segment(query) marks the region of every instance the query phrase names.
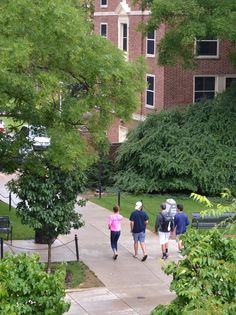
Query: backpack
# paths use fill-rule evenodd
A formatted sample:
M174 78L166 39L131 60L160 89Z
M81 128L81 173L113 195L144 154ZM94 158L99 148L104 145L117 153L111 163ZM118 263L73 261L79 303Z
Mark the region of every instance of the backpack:
M161 215L163 219L161 226L162 233L163 232L168 232L173 231L174 224L173 221L173 217L168 213L165 214L161 213Z
M176 215L177 211L177 204L175 200L173 199L166 199L166 203L165 201L166 207L166 212L168 212L172 217L173 219L175 215Z

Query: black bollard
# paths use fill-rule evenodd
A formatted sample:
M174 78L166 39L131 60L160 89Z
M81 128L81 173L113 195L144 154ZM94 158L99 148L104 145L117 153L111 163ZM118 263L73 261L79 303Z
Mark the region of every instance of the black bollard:
M11 191L9 194L9 211L11 211L12 198L11 197Z
M120 208L120 191L118 191L118 205Z
M76 255L77 262L79 262L79 253L78 242L78 238L76 233L75 236L75 241Z
M3 258L3 239L2 237L0 242L1 244L1 256L0 254L2 260Z

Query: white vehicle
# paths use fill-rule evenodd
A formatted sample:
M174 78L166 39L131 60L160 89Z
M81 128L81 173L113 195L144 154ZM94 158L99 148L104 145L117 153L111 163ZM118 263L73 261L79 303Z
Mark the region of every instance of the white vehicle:
M28 138L32 143L35 150L43 150L47 149L50 145L50 137L48 137L46 130L46 128L41 126L29 126L28 131L29 129Z
M51 140L50 137L48 137L46 130L46 128L42 126L35 126L29 125L31 126L23 126L21 130L25 135L27 139L32 145L34 150L46 150L50 145Z

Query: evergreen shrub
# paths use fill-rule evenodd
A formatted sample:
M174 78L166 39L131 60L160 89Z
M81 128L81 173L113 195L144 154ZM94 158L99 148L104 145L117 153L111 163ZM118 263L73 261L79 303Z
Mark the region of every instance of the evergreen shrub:
M235 86L212 100L206 100L189 106L182 110L176 108L151 115L135 129L131 131L126 142L120 146L117 159L118 172L116 178L116 184L122 189L134 193L189 192L193 191L210 195L217 195L224 187L228 187L232 192L236 192L236 88Z

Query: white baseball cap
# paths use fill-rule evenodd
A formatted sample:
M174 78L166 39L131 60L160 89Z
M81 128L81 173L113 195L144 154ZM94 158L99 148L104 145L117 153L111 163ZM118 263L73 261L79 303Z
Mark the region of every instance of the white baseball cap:
M142 202L138 201L139 202L136 202L135 206L135 210L140 210L142 207L143 206Z

